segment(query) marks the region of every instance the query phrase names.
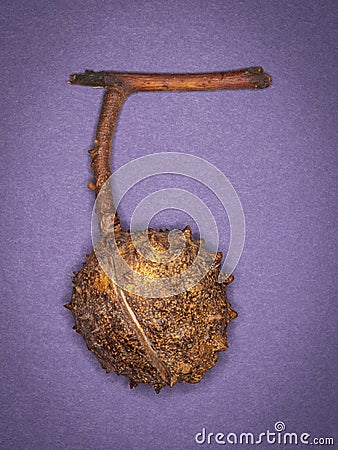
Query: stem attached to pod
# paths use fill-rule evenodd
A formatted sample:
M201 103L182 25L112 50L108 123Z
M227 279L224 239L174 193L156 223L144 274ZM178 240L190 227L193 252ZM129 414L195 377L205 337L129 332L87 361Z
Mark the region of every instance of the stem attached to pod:
M110 159L112 148L112 142L120 111L128 95L123 90L107 88L104 94L102 106L93 149L89 151L92 158L91 168L94 170L94 187L97 198L96 205L96 213L98 217L99 225L102 234L105 234L111 230L111 224L117 230L120 226L120 221L114 205L113 196L110 187L106 182L111 175ZM99 193L104 186L104 193L98 197Z
M164 91L194 91L217 90L262 89L269 87L271 83L271 77L265 73L262 67L252 67L233 71L195 74L131 73L125 73L109 71L96 72L87 70L83 73L72 74L68 83L80 85L105 88L105 92L95 140L94 147L90 152L92 159L91 167L94 172L94 186L90 182L89 187L93 188L97 196L111 174L110 158L114 133L120 111L125 101L130 94L141 92ZM121 228L119 217L114 207L112 193L107 191L104 195L99 196L96 207L101 232L104 234L110 230L112 224L116 230Z

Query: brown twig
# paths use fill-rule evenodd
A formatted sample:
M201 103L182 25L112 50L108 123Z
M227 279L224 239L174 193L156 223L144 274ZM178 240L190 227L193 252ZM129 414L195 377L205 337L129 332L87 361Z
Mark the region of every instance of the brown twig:
M209 73L189 74L162 74L126 73L107 71L96 72L87 70L83 73L72 74L68 83L80 85L106 88L97 129L94 148L89 152L92 157L91 167L94 171L94 186L91 182L88 186L95 190L97 196L111 174L110 159L113 138L119 114L123 104L129 95L137 92L162 91L190 91L213 90L265 89L271 84L271 77L265 73L262 67L251 67L233 71ZM98 216L100 229L103 234L111 230L111 226L120 228L120 221L114 206L112 194L108 185L106 192L97 198L96 212Z
M150 74L142 73L125 73L109 71L96 72L87 70L83 73L74 74L70 75L70 84L77 84L81 85L106 88L111 87L119 88L126 92L131 93L146 91L190 91L207 90L262 89L268 87L271 82L271 77L265 73L262 67L251 67L233 71L208 73L182 74L170 74L154 73Z
M111 191L110 186L106 185L103 193L99 197L98 194L111 175L110 160L113 138L119 115L122 106L128 95L124 91L116 89L109 88L105 91L93 149L89 151L92 158L91 168L94 170L94 188L97 196L96 211L98 217L100 230L104 234L110 230L113 224L113 228L120 227L120 221L114 206L113 196Z

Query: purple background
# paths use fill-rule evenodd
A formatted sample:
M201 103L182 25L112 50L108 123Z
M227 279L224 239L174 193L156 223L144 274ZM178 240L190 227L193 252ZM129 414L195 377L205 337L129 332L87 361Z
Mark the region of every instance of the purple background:
M262 432L273 429L277 419L286 422L287 431L309 432L314 436L335 436L338 440L337 381L337 164L335 120L337 66L333 47L337 38L337 3L333 1L104 1L20 1L2 2L1 26L2 30L1 75L2 79L1 222L2 253L1 262L2 394L1 441L4 449L198 449L193 436L205 426L208 432ZM88 150L92 145L103 91L65 84L69 74L87 69L96 70L186 72L227 70L261 64L273 79L273 86L266 91L137 94L129 99L120 118L112 161L115 169L137 157L160 151L181 151L205 158L229 177L243 204L247 225L246 245L228 295L239 316L229 327L229 350L221 354L218 363L198 385L177 385L156 395L148 385L130 391L126 378L106 375L79 335L74 333L72 316L62 305L70 299L72 270L78 270L91 247L90 222L94 195L85 186L91 179ZM228 231L224 213L207 189L200 196L210 205L222 235L221 248L226 251ZM188 218L172 210L155 218L154 225L183 226ZM155 178L142 185L143 193L166 186L166 180ZM121 204L123 224L128 224L131 202ZM179 187L190 187L184 179Z

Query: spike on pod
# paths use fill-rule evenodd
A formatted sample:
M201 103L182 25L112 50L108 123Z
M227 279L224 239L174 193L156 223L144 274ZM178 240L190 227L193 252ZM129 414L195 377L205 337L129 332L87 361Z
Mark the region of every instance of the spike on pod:
M185 236L189 238L192 238L192 231L190 226L188 225L182 230Z
M163 387L164 386L159 385L155 385L154 387L156 394L159 394Z
M226 278L225 282L226 284L230 284L234 281L234 277L231 273L230 275L226 274Z
M135 381L131 379L130 382L130 389L133 389L137 387L138 386L138 382Z

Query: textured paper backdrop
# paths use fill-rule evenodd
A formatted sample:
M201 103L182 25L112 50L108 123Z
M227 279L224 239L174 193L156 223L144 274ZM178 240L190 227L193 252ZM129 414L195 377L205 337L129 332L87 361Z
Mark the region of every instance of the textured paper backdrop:
M337 168L336 140L337 68L335 51L337 6L335 1L88 1L10 1L1 2L2 49L1 54L2 124L1 145L1 392L1 439L3 449L198 449L193 436L204 427L210 432L262 432L272 430L277 419L285 422L288 431L308 432L315 436L335 436L337 441ZM78 270L91 247L90 224L93 194L85 185L91 180L88 151L92 145L103 91L65 84L69 74L87 69L96 70L186 72L227 70L261 64L273 79L272 87L262 92L142 93L129 98L120 118L112 161L114 169L137 157L161 151L179 151L202 157L218 167L231 181L241 199L247 223L246 245L228 295L239 316L229 327L229 349L220 355L219 362L198 385L177 385L156 395L148 385L130 391L126 379L103 371L79 335L73 332L71 313L62 307L70 299L72 270ZM200 191L201 197L210 205L222 235L221 250L227 250L228 230L224 214L210 192ZM172 210L155 218L154 225L184 226L188 218ZM190 188L185 180L153 178L140 187L142 193L172 184ZM123 224L128 225L132 204L141 191L135 190L120 208Z

